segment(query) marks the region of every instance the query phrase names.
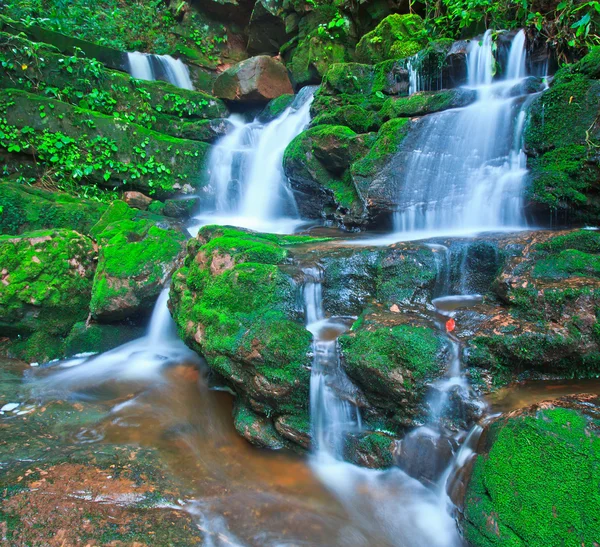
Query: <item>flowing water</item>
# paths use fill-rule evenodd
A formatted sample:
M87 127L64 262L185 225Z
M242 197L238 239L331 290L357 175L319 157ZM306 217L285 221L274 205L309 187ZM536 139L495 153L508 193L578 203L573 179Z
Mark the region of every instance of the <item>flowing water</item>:
M477 99L472 105L427 116L418 121L419 127L414 133L415 137L407 137L410 146L398 197L398 209L394 220L396 236L413 238L442 233L462 233L525 228L526 223L523 211L523 185L526 172L526 159L522 149L522 137L524 118L523 105L525 98L518 89L525 76L525 63L524 32L518 32L513 40L503 79L494 80L493 70L492 33L488 30L480 42L472 40L468 54L468 87L477 91Z
M203 210L197 218L200 225L208 223L226 224L279 233L292 231L303 222L299 219L295 200L282 166L284 152L289 143L306 127L310 120L310 106L315 91L315 87L304 87L298 94L290 106L277 118L265 124L256 119L247 124L241 116L234 114L229 119L234 129L214 145L208 161L208 174L210 178L210 186L215 195L214 207L209 210Z
M135 52L128 52L128 58L129 72L132 77L143 80L163 80L183 89L193 90L194 88L189 75L189 70L183 62L168 55L158 55Z

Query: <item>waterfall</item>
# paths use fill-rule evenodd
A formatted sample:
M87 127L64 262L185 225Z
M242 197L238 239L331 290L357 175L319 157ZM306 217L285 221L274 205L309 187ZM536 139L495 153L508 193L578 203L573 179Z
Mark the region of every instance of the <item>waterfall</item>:
M397 212L394 219L395 231L411 237L422 237L435 234L461 233L524 228L526 224L523 212L523 188L526 171L526 159L522 149L523 113L523 97L519 96L518 85L525 76L524 31L517 33L512 42L504 79L495 82L491 31L487 31L480 42L472 40L468 54L468 87L477 89L478 97L475 103L467 107L429 115L415 122L415 130L406 138L407 153L403 170L400 174L400 187Z
M289 231L289 226L299 224L297 208L293 194L283 171L283 157L286 147L310 122L310 107L316 87L304 87L298 94L292 103L280 116L268 123L262 123L256 119L246 124L241 116L234 114L229 119L234 129L213 146L208 161L208 172L210 179L210 186L215 193L215 205L212 211L204 211L197 217L200 222L228 224L267 231Z
M168 55L156 55L137 52L128 52L128 58L129 72L132 77L139 79L152 81L155 80L164 80L180 88L193 90L194 88L190 78L188 67L179 59L175 59Z

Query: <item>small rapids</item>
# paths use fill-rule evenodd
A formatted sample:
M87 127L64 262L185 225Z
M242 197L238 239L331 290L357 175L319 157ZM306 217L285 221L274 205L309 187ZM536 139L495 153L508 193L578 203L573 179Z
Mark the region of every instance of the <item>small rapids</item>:
M148 81L161 80L166 81L180 88L184 89L193 90L194 88L190 78L188 67L180 60L167 55L158 55L135 52L131 52L127 54L130 75L135 78Z

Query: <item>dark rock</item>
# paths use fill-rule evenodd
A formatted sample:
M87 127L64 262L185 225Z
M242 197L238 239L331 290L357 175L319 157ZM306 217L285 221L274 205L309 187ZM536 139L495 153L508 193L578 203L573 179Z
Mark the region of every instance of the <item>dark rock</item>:
M467 59L469 43L467 40L462 40L453 43L446 56L444 64L444 82L448 82L445 86L453 88L463 85L467 82L468 73L467 72Z
M213 91L216 97L232 101L245 102L267 102L281 95L294 93L285 67L278 61L270 57L262 55L250 58L237 64L221 73L214 83Z
M182 219L187 219L192 217L194 213L198 208L200 202L199 198L192 198L190 199L169 199L165 201L165 205L162 214L168 217Z
M278 54L281 47L284 44L290 39L290 35L287 33L285 24L282 18L283 11L282 7L274 6L275 2L271 0L260 0L255 3L250 20L248 28L248 40L247 51L253 55L261 54L274 55Z

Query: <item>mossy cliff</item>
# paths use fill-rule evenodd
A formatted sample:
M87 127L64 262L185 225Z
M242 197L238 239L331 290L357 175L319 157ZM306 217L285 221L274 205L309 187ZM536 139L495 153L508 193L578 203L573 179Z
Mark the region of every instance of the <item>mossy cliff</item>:
M210 368L231 387L249 412L258 413L280 433L282 442L289 438L293 441L299 433L281 425L291 423L308 424L308 395L311 337L304 327L302 312L297 299L298 288L293 280L281 267L287 260L292 247L311 238L296 236L279 236L241 231L232 228L209 226L201 229L197 237L190 241L183 267L174 274L171 289L170 307L182 339L193 349L205 357Z
M564 399L546 403L495 421L484 434L484 442L476 459L466 494L463 521L464 534L470 545L481 547L503 546L544 547L550 545L578 546L594 544L600 535L600 522L597 509L600 502L600 474L598 468L600 457L600 417L598 397L582 396L577 399Z
M580 62L564 67L557 73L548 90L534 99L528 108L528 120L525 132L525 146L527 151L530 183L529 197L532 209L547 224L551 214L561 222L595 223L600 213L600 203L598 182L600 175L598 149L600 142L598 116L600 105L600 48L595 48Z

